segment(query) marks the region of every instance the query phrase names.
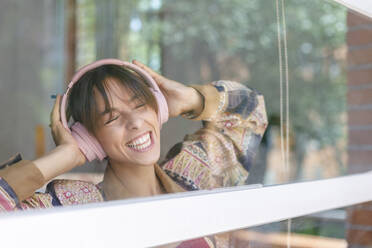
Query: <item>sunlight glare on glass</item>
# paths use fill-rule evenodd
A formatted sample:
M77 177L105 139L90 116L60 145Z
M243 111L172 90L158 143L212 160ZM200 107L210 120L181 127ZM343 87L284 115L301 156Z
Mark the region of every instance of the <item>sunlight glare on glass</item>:
M162 4L162 0L152 0L150 4L152 9L160 9L160 8Z
M135 17L131 19L130 24L130 28L131 30L136 32L140 31L142 27L142 23L140 19L137 17Z
M301 47L301 51L305 54L309 54L312 50L312 44L311 44L307 42L306 42L302 44Z

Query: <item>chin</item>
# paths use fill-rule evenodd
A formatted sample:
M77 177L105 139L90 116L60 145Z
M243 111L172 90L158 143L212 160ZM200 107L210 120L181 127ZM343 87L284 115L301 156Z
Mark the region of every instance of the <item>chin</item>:
M150 166L155 164L158 163L160 157L160 153L158 154L157 155L153 157L148 159L147 161L147 158L145 162L144 160L141 161L144 166Z
M155 164L159 161L160 155L160 149L156 149L146 154L140 155L136 154L137 159L130 159L124 162L124 164L127 163L132 164L136 164L140 166L151 166Z

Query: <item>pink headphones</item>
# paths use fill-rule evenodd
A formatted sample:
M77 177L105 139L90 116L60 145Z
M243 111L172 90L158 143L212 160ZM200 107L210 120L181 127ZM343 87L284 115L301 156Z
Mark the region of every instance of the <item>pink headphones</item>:
M68 86L67 90L63 96L60 110L62 123L67 130L71 132L72 136L74 137L78 144L80 149L86 157L89 162L95 159L99 159L101 162L106 156L104 151L95 137L91 135L81 123L76 122L69 128L67 123L66 116L66 105L69 91L78 80L87 72L100 66L112 64L126 67L136 72L146 80L151 86L150 90L154 95L156 99L158 106L158 119L160 128L168 119L169 115L168 110L168 106L166 100L164 96L161 92L157 84L151 76L145 71L139 67L132 63L123 61L116 59L102 59L87 65L83 67L76 72Z

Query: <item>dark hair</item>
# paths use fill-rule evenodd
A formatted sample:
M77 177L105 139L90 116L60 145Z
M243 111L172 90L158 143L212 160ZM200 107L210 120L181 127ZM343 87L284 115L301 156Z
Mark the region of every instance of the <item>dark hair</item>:
M94 134L97 128L97 118L99 115L94 94L94 87L102 95L105 105L105 110L111 110L111 103L107 93L109 81L108 79L115 79L122 85L132 93L137 96L140 101L146 103L157 112L158 109L156 99L148 87L152 87L144 78L137 73L129 69L116 65L103 65L87 72L78 80L72 88L68 98L67 115L68 119L71 115L74 120L83 124L90 133Z

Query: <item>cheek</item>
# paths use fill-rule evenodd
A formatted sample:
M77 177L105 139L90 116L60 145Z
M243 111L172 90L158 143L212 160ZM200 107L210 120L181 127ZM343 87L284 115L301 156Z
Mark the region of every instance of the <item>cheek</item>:
M159 125L158 116L155 110L151 109L151 110L147 112L147 118L152 124L152 125L158 129L159 129Z
M118 128L111 128L109 129L103 129L98 132L97 131L96 137L98 141L106 152L108 154L111 149L111 147L119 142L121 138L120 131L116 129Z
M151 113L147 119L149 124L153 127L155 131L158 138L159 140L160 138L160 128L158 118L156 114L156 112L152 112L154 113Z

